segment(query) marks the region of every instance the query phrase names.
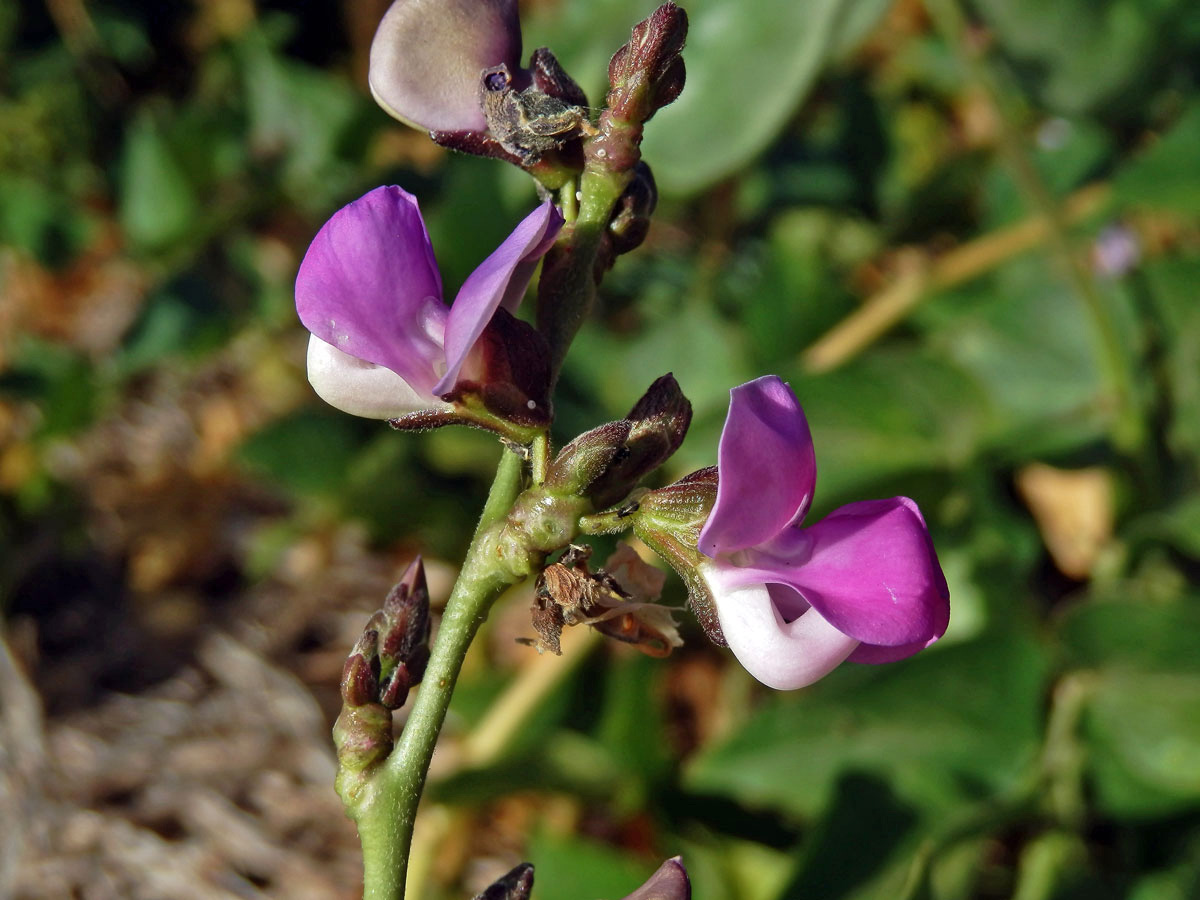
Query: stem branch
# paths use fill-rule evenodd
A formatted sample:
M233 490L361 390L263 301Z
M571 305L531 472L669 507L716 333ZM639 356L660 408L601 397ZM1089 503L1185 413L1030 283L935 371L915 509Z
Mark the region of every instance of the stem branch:
M459 577L446 606L425 673L405 728L396 746L364 788L360 801L350 811L358 826L364 856L364 900L403 900L414 820L434 750L466 652L495 599L514 582L514 576L496 562L490 540L491 528L512 507L521 487L522 463L516 454L506 450L499 465L497 474Z

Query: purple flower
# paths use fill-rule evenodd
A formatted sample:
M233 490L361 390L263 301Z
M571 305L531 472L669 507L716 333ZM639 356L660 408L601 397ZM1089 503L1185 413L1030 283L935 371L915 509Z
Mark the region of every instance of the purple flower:
M354 415L388 419L421 410L449 410L451 406L440 398L451 393L461 377L480 378L477 344L498 310L514 311L520 302L538 261L552 244L564 219L549 200L533 211L465 281L451 307L445 307L435 256L415 198L397 186L379 187L338 211L318 232L300 265L296 283L296 306L301 321L311 333L308 355L308 377L317 394L333 406Z
M481 71L504 63L512 73L520 73L521 40L517 0L396 0L386 13L376 33L370 52L369 83L377 102L395 118L430 132L485 131L486 124L479 100Z
M699 537L699 550L712 561L701 563L700 572L710 591L725 639L741 663L761 682L776 689L793 689L813 683L844 661L879 663L902 659L935 642L945 632L949 617L949 592L925 523L915 503L906 497L852 503L838 508L817 524L799 527L812 500L816 473L815 454L807 421L791 388L776 376L766 376L731 390L731 404L719 446L717 499Z

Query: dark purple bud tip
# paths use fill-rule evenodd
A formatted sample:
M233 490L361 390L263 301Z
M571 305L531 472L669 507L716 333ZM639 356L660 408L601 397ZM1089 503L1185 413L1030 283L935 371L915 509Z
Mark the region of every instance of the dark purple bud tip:
M686 39L688 24L687 14L673 2L666 2L645 20L634 27L630 41L613 55L609 65L610 91L608 99L610 109L616 118L629 122L643 123L649 120L658 109L673 101L682 89L684 72L680 56Z
M384 690L392 689L399 698L398 705L402 705L409 687L420 682L428 655L430 632L429 595L421 558L417 557L388 595L382 613L384 624L380 639L380 651ZM386 707L397 708L391 701L381 699Z
M386 708L392 710L399 709L405 704L410 689L415 683L406 665L402 661L380 687L379 698L380 704Z
M653 875L640 887L624 899L626 900L690 900L691 894L690 881L680 856L666 860Z
M523 862L477 895L472 900L528 900L533 885L534 875L534 868L531 863Z
M382 617L389 631L395 623L410 616L415 612L424 610L427 615L429 600L428 589L421 556L417 556L409 565L398 582L393 586L384 602ZM385 639L385 652L387 652Z
M345 662L341 683L341 695L345 704L351 707L360 707L376 701L379 692L378 675L378 659L369 660L360 653L353 653Z
M635 487L640 479L658 467L676 451L686 435L692 416L692 407L671 374L666 374L655 381L626 417L631 429L624 444L624 452L590 488L589 492L597 508L603 508L617 502Z

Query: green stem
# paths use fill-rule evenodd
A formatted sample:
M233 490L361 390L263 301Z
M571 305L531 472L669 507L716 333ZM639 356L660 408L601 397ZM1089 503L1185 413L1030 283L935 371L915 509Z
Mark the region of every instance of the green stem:
M473 542L478 540L479 534L506 515L511 508L522 487L523 469L522 459L519 454L510 450L505 450L499 463L496 475L483 509Z
M575 218L564 226L554 247L547 255L539 288L538 328L546 338L551 350L552 385L556 380L569 347L590 309L595 295L597 275L597 257L615 205L630 180L631 171L615 171L589 159L580 181L581 198Z
M550 442L549 435L544 432L535 438L530 447L531 478L534 485L540 485L545 482L550 462Z
M559 204L566 223L574 222L578 214L578 197L579 185L577 179L572 179L559 190Z
M495 599L517 579L497 562L491 541L492 527L512 506L521 488L522 462L515 452L505 451L480 521L457 582L444 611L426 671L407 722L396 747L370 779L350 813L358 825L364 860L364 900L403 900L414 821L434 749L466 652Z

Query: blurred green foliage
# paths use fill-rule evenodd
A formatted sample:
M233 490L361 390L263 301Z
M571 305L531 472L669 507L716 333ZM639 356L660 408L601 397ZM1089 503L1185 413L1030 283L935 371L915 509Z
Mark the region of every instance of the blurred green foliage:
M788 378L807 409L821 466L816 514L848 500L903 492L922 504L950 579L954 614L946 640L910 661L877 669L845 667L808 691L776 696L756 687L689 624L687 649L666 663L617 654L575 669L494 766L434 785L434 797L468 810L527 792L572 797L582 811L573 830L537 824L524 851L537 863L539 900L620 896L670 854L684 852L699 900L966 898L1183 900L1200 894L1200 449L1200 20L1189 0L977 0L969 5L868 0L694 0L686 93L648 125L645 150L664 195L648 245L619 262L569 360L557 400L559 440L625 411L662 370L671 368L696 408L695 426L664 479L713 463L729 387L769 371ZM41 4L0 5L0 358L5 437L0 442L0 591L20 599L35 566L87 555L88 478L63 473L62 448L92 446L98 429L128 417L149 383L224 369L255 411L223 465L284 504L257 522L242 564L246 577L266 576L280 540L354 519L381 549L401 541L452 561L463 550L497 451L475 432L406 437L329 411L303 389L303 333L291 309L291 280L307 241L332 210L380 182L399 182L420 196L450 293L534 199L531 183L497 163L441 154L378 112L365 89L354 5L245 3L245 18L221 19L219 5L95 1L84 22L58 22ZM549 44L600 105L606 61L649 0L550 0L528 4L526 48ZM882 337L861 342L827 368L810 365L803 351L875 295L915 272L935 273ZM937 268L951 247L991 254L996 237L1041 217L1050 223L1029 246L1010 241L967 277ZM468 726L482 717L504 682L479 666L466 675L456 714ZM1060 482L1018 490L1030 463L1091 472L1086 502ZM1098 183L1103 200L1078 217L1065 214L1074 191ZM117 264L137 271L125 293L92 285ZM1056 537L1084 544L1079 567L1053 552Z

